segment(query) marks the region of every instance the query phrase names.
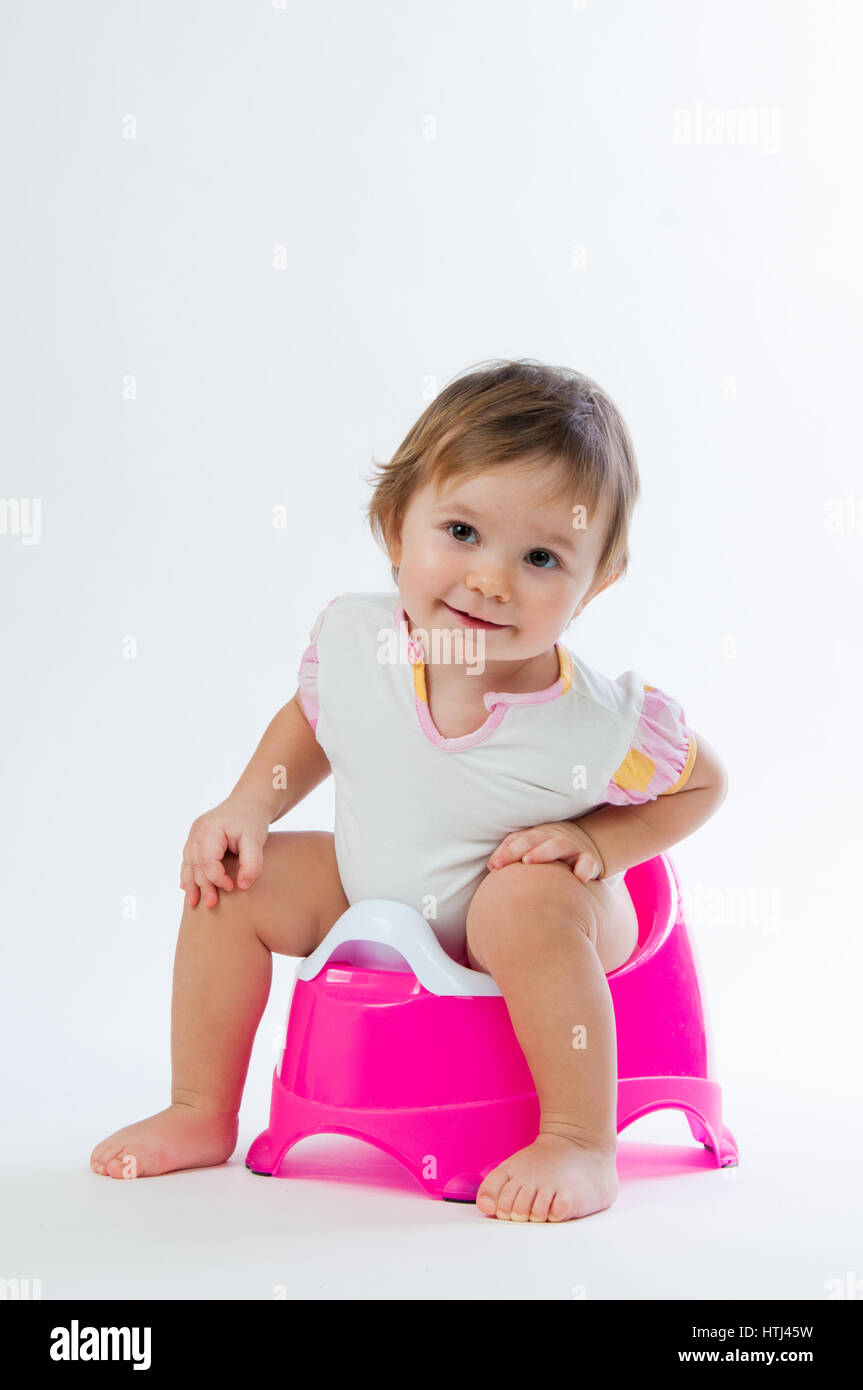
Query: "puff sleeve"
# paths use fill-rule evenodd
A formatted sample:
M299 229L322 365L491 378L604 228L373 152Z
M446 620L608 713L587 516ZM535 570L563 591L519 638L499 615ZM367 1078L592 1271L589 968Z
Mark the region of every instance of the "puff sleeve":
M683 788L691 775L697 752L695 736L687 727L683 709L675 699L656 687L645 684L643 706L630 746L624 759L613 775L605 794L605 801L613 805L641 804L663 795L671 794Z
M319 664L317 642L320 631L329 609L341 595L336 595L318 615L309 633L309 643L302 655L299 666L297 676L300 703L312 729L316 730L320 710L318 690L318 668Z

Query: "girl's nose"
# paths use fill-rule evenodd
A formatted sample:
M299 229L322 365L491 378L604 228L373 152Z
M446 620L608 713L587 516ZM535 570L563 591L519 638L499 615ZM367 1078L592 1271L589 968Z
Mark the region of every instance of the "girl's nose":
M509 601L511 586L503 570L498 571L485 567L481 575L475 571L465 576L465 585L470 591L480 594L485 598L496 597Z

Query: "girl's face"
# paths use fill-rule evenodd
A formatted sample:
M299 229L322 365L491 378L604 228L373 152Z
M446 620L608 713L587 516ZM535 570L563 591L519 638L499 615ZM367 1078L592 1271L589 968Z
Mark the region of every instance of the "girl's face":
M593 579L610 520L606 500L597 511L583 510L565 499L548 501L548 474L544 470L513 463L473 477L448 480L440 491L428 483L411 497L400 536L388 553L399 570L398 586L401 600L413 628L469 628L459 613L491 621L499 626L483 629L486 660L523 660L549 650L588 601L619 576L619 571L594 589Z

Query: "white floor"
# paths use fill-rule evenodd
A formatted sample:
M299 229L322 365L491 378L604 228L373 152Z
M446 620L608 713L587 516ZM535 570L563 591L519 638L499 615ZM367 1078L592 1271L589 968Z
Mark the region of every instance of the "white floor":
M740 1145L740 1166L717 1171L678 1111L645 1117L625 1132L619 1147L620 1196L609 1211L557 1226L511 1224L483 1217L475 1207L428 1199L396 1162L369 1146L336 1135L306 1139L290 1153L280 1178L254 1176L243 1164L249 1144L266 1122L268 1080L257 1065L256 1081L243 1106L240 1142L228 1165L127 1182L98 1177L88 1167L89 1151L107 1131L104 1111L90 1095L75 1115L60 1101L61 1123L52 1124L47 1093L34 1109L32 1125L8 1134L2 1184L2 1278L40 1279L42 1298L269 1299L766 1299L823 1300L832 1289L863 1280L860 1185L862 1115L859 1096L844 1109L834 1097L780 1084L754 1090L744 1077L722 1076L726 1121ZM127 1120L148 1112L132 1104Z
M740 1146L740 1166L717 1170L677 1110L646 1116L624 1131L619 1143L620 1196L610 1210L560 1225L511 1224L484 1217L474 1206L429 1199L395 1160L366 1144L339 1136L315 1136L291 1149L279 1178L254 1176L243 1163L250 1143L267 1126L272 1072L281 1051L296 959L274 956L272 990L254 1042L243 1099L238 1147L227 1165L123 1182L96 1175L88 1168L91 1149L114 1131L162 1108L169 1101L171 972L176 934L167 903L148 910L146 926L113 930L107 909L92 919L51 901L65 888L60 875L45 878L45 905L38 893L9 899L9 918L27 925L6 938L0 1069L0 1280L40 1279L43 1299L595 1299L824 1299L852 1288L863 1298L863 1094L859 1024L860 911L847 886L836 881L790 896L777 923L728 914L697 929L725 1119ZM46 950L36 917L59 924Z

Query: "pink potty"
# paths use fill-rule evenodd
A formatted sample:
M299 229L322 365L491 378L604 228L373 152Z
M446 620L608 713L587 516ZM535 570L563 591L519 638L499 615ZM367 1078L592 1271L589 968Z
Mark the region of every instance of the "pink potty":
M492 977L453 962L420 912L398 901L372 899L351 905L298 971L289 1011L285 1047L273 1077L269 1127L252 1142L245 1165L258 1174L276 1175L288 1150L304 1137L325 1131L368 1140L401 1162L431 1197L472 1202L487 1172L537 1136L540 1111L534 1085L503 999ZM713 1153L718 1167L738 1163L736 1142L722 1120L721 1090L715 1078L699 973L681 910L678 881L671 860L663 853L625 873L639 920L639 941L629 961L607 976L615 1010L618 1056L618 1132L649 1111L673 1106L685 1112L693 1137Z

